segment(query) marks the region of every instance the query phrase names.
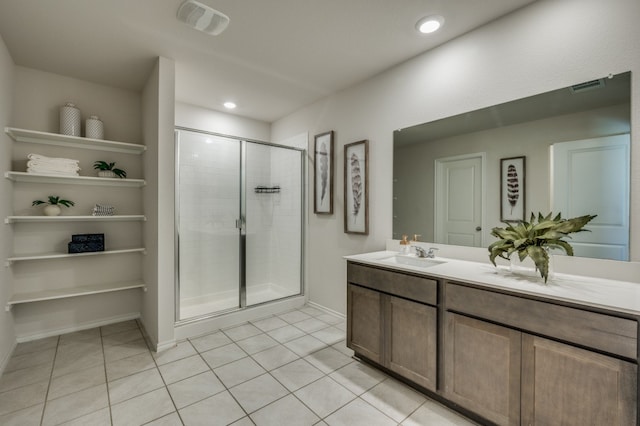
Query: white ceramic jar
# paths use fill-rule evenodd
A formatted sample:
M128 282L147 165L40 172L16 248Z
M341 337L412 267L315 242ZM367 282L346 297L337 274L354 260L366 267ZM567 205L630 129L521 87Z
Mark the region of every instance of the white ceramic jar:
M72 136L81 136L81 112L72 102L68 102L60 108L60 134Z
M104 127L103 123L98 116L92 115L86 121L85 132L86 138L99 139L104 139Z

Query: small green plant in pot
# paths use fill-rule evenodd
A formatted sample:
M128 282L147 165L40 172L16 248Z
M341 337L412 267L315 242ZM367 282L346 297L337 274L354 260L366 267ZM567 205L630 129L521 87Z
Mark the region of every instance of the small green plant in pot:
M94 164L94 169L99 170L98 175L101 177L113 177L126 178L127 174L124 170L115 167L115 162L108 163L104 161L96 161Z
M35 206L43 204L47 204L44 209L44 214L47 216L58 216L61 212L60 205L64 206L68 208L75 205L73 201L62 199L58 196L48 196L48 201L39 200L35 200L32 202L32 206Z
M545 216L538 212L537 218L532 212L530 222L524 221L514 224L506 223L506 228L496 227L492 229L491 235L499 239L488 247L490 261L496 266L496 256L508 260L516 252L521 262L527 257L531 258L546 284L549 274L549 249L563 249L567 255L573 256L573 247L562 239L572 233L586 231L583 227L597 215L587 215L569 219L562 219L560 213L552 218L552 212Z

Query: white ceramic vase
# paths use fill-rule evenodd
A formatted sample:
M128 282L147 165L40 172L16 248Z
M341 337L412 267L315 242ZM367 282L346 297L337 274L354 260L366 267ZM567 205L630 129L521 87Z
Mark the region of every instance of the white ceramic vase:
M60 134L71 136L81 136L81 112L72 102L68 102L60 108Z
M98 171L98 177L109 178L117 178L117 176L113 171L109 170L102 170Z
M51 204L44 206L44 215L47 216L58 216L61 214L61 210L59 206L57 205L49 205Z
M104 127L103 123L98 116L93 115L86 120L85 129L85 135L87 138L98 139L104 139Z

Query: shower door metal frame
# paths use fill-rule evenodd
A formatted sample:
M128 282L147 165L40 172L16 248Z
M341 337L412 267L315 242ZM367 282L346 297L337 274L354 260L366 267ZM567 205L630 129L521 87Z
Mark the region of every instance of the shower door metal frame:
M307 193L306 182L306 149L244 138L179 126L174 126L175 155L175 233L175 278L174 324L181 325L199 321L205 319L215 317L247 308L246 299L247 284L246 279L246 161L247 143L257 144L300 152L300 189L300 264L299 293L281 298L251 305L253 307L262 305L294 297L305 296L305 251L306 197ZM239 217L235 224L239 231L239 266L240 270L239 289L239 308L232 308L185 319L180 319L180 234L179 230L180 224L180 211L179 207L180 195L179 181L180 171L180 131L186 131L200 134L226 138L237 141L240 145L240 206Z

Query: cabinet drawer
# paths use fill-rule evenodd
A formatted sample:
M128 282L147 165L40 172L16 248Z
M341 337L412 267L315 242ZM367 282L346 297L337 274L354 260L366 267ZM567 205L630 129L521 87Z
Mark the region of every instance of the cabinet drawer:
M347 266L347 276L348 282L405 298L424 303L435 305L437 302L437 281L421 277L394 272L356 264L349 262Z
M446 309L468 314L524 330L592 348L632 359L637 359L637 321L612 316L548 303L515 296L507 295L451 283L446 283L445 303Z

